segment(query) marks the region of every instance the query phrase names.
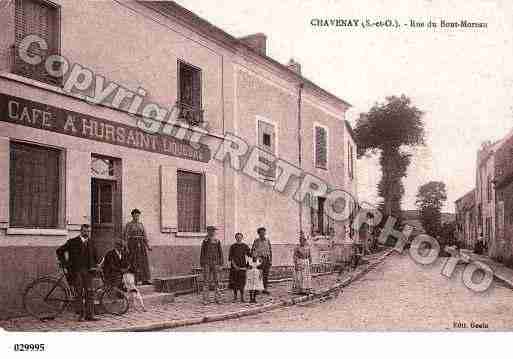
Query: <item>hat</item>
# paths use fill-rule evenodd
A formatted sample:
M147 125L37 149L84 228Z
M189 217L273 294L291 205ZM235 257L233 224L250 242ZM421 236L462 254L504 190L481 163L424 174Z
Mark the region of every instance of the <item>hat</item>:
M217 230L217 227L216 227L212 225L208 226L206 228L207 231L213 231Z
M257 233L263 230L264 231L266 231L266 228L264 227L260 227L257 229Z
M141 214L141 211L138 209L136 208L131 211L131 215L137 214Z

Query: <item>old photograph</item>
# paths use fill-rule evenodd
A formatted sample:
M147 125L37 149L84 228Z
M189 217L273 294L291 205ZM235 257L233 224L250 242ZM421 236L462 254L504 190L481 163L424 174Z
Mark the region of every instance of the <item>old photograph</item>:
M510 332L513 325L513 2L503 0L322 1L300 0L269 1L201 0L158 1L0 0L0 326L6 333L117 332L323 332ZM46 351L44 336L37 341L16 341L7 351Z

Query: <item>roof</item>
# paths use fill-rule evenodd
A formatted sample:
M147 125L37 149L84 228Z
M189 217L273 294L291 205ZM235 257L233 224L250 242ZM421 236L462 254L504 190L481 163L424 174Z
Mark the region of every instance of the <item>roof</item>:
M202 18L173 1L137 1L142 5L155 11L167 17L171 17L176 21L184 23L196 30L200 31L203 35L219 41L226 46L235 50L239 48L243 48L250 51L254 55L268 62L273 66L277 67L282 71L295 78L300 82L310 87L315 91L340 103L347 107L351 107L351 104L343 100L326 90L317 85L313 82L292 70L286 66L268 56L259 53L240 40Z

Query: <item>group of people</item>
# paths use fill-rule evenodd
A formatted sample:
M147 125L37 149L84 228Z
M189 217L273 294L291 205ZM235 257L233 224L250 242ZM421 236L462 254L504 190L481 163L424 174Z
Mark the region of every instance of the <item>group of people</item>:
M79 320L94 321L98 320L94 315L94 296L93 279L100 266L102 267L104 278L107 283L129 293L137 298L143 310L145 310L141 296L136 286L138 284L151 284L151 278L147 251L151 251L144 227L140 220L141 211L137 209L131 210L132 220L126 224L122 240L121 238L114 240L114 248L107 252L102 260L99 256L96 247L91 241L91 227L87 224L81 225L80 236L70 239L56 250L58 260L65 269L68 282L75 288L76 302L76 310L79 315Z
M229 280L229 287L233 292L233 301L245 302L244 293L248 290L250 303L256 303L256 298L259 293L269 294L269 272L272 265L272 245L266 234L266 228L260 226L257 230L257 237L254 241L251 249L243 242L244 236L239 232L235 234L235 243L230 246L228 258L230 267ZM210 225L207 229L207 236L202 243L200 260L203 276L203 304L210 304L209 292L212 285L214 288L214 299L216 303L220 303L219 272L224 264L224 260L221 243L216 237L217 228ZM305 235L301 232L298 246L295 247L293 255L294 269L293 292L300 294L309 294L312 289L312 284L310 267L312 262L311 253Z
M151 250L144 226L140 220L141 211L137 209L131 210L132 220L126 224L122 238L115 239L113 248L105 254L103 261L98 255L96 246L91 243L91 227L87 223L81 226L80 235L69 240L56 250L58 260L66 270L68 282L75 288L77 312L80 320L93 321L98 320L94 315L94 296L93 279L100 266L106 282L137 297L144 311L145 307L136 285L152 283L147 252ZM266 228L261 227L256 230L258 235L251 248L243 242L243 233L235 233L235 243L230 246L228 260L230 265L229 288L233 290L233 300L244 302L244 292L249 291L249 301L254 304L258 293L269 294L269 272L272 265L272 245L266 234ZM210 286L214 287L216 304L220 302L219 273L224 264L224 258L221 243L216 236L217 227L207 226L207 235L201 246L200 263L203 275L203 302L208 305ZM309 246L302 231L299 237L299 245L293 250L294 274L293 289L294 293L310 293L312 288L310 268L312 259Z

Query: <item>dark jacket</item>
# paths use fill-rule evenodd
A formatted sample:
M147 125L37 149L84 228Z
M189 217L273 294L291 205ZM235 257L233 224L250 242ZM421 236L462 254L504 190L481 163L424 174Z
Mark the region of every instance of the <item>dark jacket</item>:
M103 266L103 271L105 279L110 282L118 281L122 278L123 274L129 269L130 264L128 258L128 253L125 251L121 251L121 260L119 257L114 248L106 254L104 259Z
M92 240L88 238L87 244L84 244L80 236L68 240L64 245L59 247L56 251L58 259L64 266L68 267L70 271L75 273L81 271L94 269L97 266L99 259L95 246ZM68 261L65 257L65 253L68 253Z
M201 267L209 265L218 265L223 266L224 262L223 254L221 244L219 240L211 241L207 238L205 238L202 243L201 248L200 263Z

